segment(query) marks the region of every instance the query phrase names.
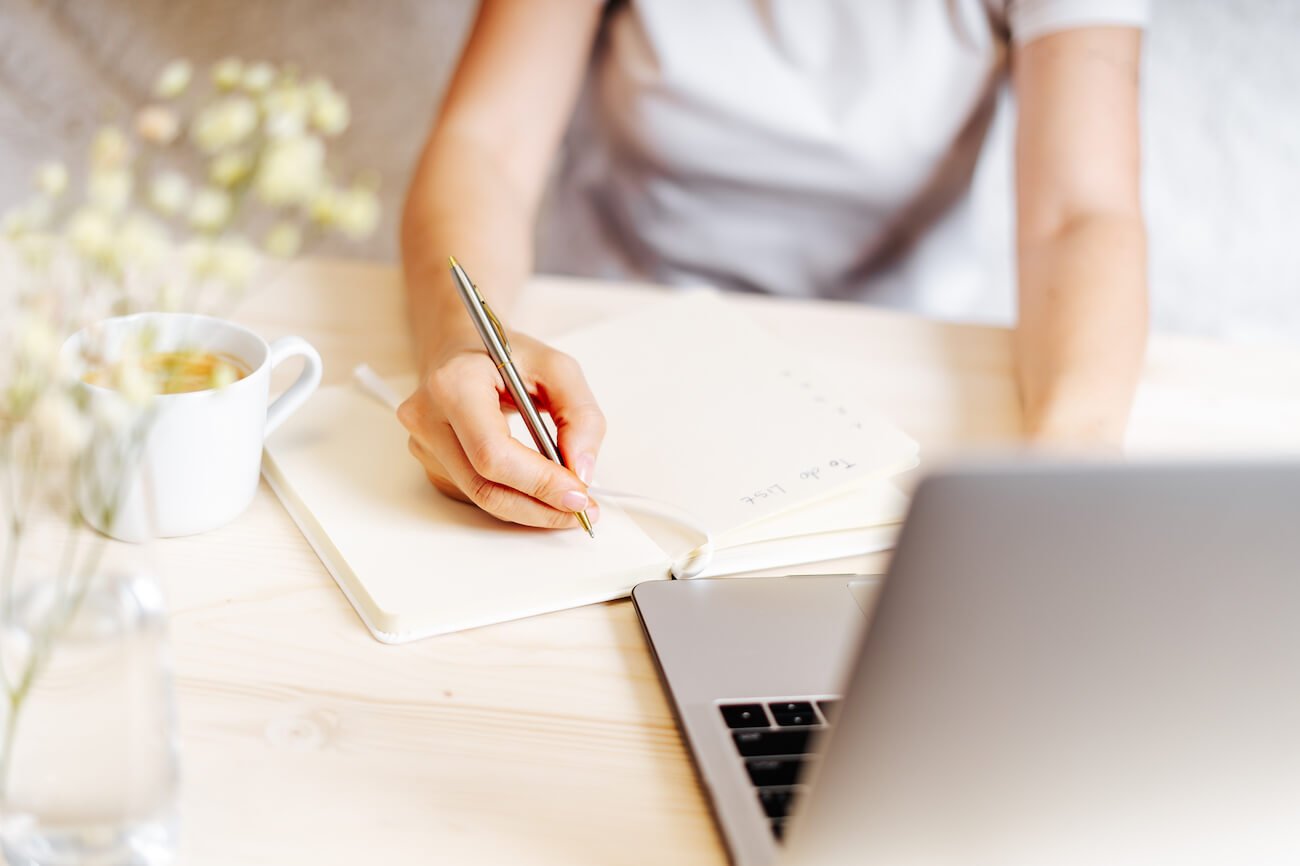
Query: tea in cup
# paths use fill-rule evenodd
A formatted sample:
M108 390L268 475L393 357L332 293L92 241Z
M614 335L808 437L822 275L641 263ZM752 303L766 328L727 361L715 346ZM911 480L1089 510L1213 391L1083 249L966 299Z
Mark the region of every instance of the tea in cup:
M130 391L145 395L148 415L138 460L124 464L121 448L93 442L87 471L102 480L116 472L130 473L118 485L118 501L108 508L82 501L82 513L89 524L112 537L129 541L194 534L222 526L241 514L250 504L258 485L264 439L312 394L320 382L322 367L317 350L300 337L286 336L269 344L254 332L226 320L192 314L144 313L101 321L71 337L64 346L65 360L92 359L78 384L90 408L108 411ZM269 402L270 379L273 369L294 356L303 358L304 370L283 394ZM119 363L125 352L137 352L134 364Z
M154 392L160 394L179 394L224 387L247 376L249 371L242 361L230 355L197 349L179 349L145 354L137 362L140 369L152 384ZM91 367L81 378L85 383L111 389L115 387L114 377L118 369L105 365Z

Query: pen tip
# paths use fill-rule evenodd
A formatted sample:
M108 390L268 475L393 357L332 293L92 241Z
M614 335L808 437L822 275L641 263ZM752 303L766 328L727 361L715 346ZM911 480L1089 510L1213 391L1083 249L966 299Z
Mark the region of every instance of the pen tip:
M458 266L454 256L449 256L449 263L450 267L454 268Z

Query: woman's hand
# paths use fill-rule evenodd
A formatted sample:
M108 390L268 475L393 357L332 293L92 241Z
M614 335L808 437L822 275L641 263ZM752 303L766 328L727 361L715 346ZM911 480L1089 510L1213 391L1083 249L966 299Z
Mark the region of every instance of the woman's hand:
M559 450L569 469L555 463L511 437L506 415L515 408L498 372L476 336L453 336L431 355L425 380L399 408L398 417L410 433L409 447L436 488L447 495L474 504L502 520L538 527L567 528L579 526L574 512L586 510L593 523L599 518L599 507L586 493L605 431L605 420L576 360L525 335L510 334L512 353L530 394L540 410L547 410L556 424Z
M511 438L505 415L512 404L498 373L466 318L445 266L451 254L466 262L489 294L496 309L505 315L531 271L535 218L549 172L585 76L605 5L587 0L483 0L411 185L402 222L402 254L412 330L425 380L397 413L410 433L410 449L442 492L471 502L503 520L541 527L577 527L573 512L585 509L594 522L599 514L586 492L604 432L604 419L577 364L572 359L522 335L512 335L515 356L531 397L557 422L559 450L571 472Z

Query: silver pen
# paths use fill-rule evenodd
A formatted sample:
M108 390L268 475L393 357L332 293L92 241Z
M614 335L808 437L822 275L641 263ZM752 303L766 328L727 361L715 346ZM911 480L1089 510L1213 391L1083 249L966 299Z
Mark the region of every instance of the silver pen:
M456 287L469 315L485 345L488 355L496 366L538 449L543 455L562 466L565 464L547 427L529 395L517 368L513 362L509 343L503 326L477 288L454 257L449 257L450 268ZM584 510L574 513L582 527L594 538L593 526Z

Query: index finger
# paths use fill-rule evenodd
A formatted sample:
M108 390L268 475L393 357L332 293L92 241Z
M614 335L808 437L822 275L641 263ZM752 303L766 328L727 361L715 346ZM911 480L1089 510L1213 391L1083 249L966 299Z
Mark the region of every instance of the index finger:
M513 438L499 400L495 394L472 392L444 404L444 412L474 470L483 477L498 484L515 489L557 509L570 512L583 510L589 504L585 486L576 475Z
M556 422L558 445L566 463L584 483L591 483L596 458L606 431L606 420L578 362L570 356L557 352L550 352L544 359L537 380L538 389L548 411Z

